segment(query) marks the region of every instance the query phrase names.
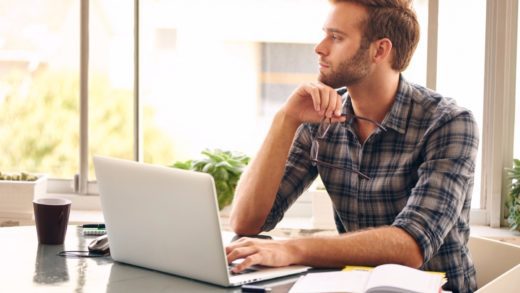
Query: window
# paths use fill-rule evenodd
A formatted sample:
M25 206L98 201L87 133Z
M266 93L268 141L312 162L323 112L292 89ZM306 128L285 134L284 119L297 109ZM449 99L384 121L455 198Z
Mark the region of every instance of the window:
M242 152L250 155L254 154L265 136L275 110L294 88L295 84L306 81L295 77L307 77L316 72L317 58L313 51L314 45L322 36L322 26L328 11L328 1L259 1L226 1L141 1L141 70L140 97L143 105L153 112L155 116L144 116L144 150L150 155L143 158L147 162L168 165L174 162L200 157L200 152L206 148L217 148ZM287 62L291 54L298 54L299 63ZM157 125L156 133L151 132L145 126L153 123ZM292 21L287 21L289 15Z
M114 156L125 159L133 159L133 145L134 95L133 91L134 85L134 52L133 48L134 38L133 32L134 24L134 10L132 2L117 0L96 0L90 1L89 30L89 96L88 126L89 180L95 179L92 161L94 155Z
M409 81L422 85L426 85L427 61L428 32L428 0L415 0L413 3L418 19L420 28L420 36L419 43L415 51L411 61L407 69L403 72L403 76Z
M514 123L514 142L513 157L516 159L520 159L520 72L518 72L518 68L520 68L519 61L520 63L520 37L517 37L517 55L516 59L517 63L516 66L517 70L516 75L516 91ZM520 31L520 21L519 26L517 31ZM519 10L518 14L520 14ZM520 10L520 6L519 9Z
M266 1L208 0L136 0L131 4L123 0L72 1L68 0L0 0L0 144L4 155L0 157L1 170L44 172L57 182L64 178L64 192L71 192L70 179L88 164L88 178L94 180L91 155L107 155L130 159L142 156L145 162L168 165L176 161L196 158L204 148L221 148L255 154L265 136L274 113L297 84L314 79L317 65L313 45L322 38L322 26L329 10L328 1L302 0ZM516 1L470 0L415 0L414 4L421 24L421 40L411 63L403 76L413 82L426 85L427 75L436 77L435 89L443 95L455 98L458 103L472 111L481 127L481 145L478 157L472 208L492 212L485 216L499 222L502 200L499 189L504 190L503 170L511 164L503 157L498 164L496 146L507 145L497 153L520 158L520 119L502 118L497 108L506 108L514 102L514 97L499 94L489 88L503 88L503 77L492 72L507 72L511 59L500 60L503 45L516 33L509 25L517 22L518 10ZM90 33L89 42L88 106L80 108L80 14L84 3L88 3ZM513 148L513 136L495 135L502 128L515 124ZM428 22L429 8L438 4L438 22ZM435 66L428 63L427 49L434 46L437 50ZM79 116L88 109L88 127L81 128ZM432 41L428 26L433 24L431 31L438 30L438 40ZM520 113L520 103L516 102L516 113ZM79 139L88 136L88 144ZM465 21L459 20L462 11Z
M54 1L23 0L19 1L0 1L0 144L3 154L0 158L1 172L17 171L44 172L55 178L69 178L77 172L78 164L79 110L78 106L79 84L79 8L78 1Z
M260 114L266 116L273 116L298 85L305 82L312 82L317 80L317 55L314 50L315 44L275 43L260 43L261 49L260 61L261 65L260 78Z
M513 155L515 159L520 159L520 100L518 97L518 92L517 94L517 98L515 104L515 123L514 130L515 128L514 139L515 137L514 144L514 153ZM520 87L520 77L519 79L520 74L518 72L517 74L517 89L519 89ZM519 67L518 65L517 68Z
M484 64L486 20L486 0L461 0L457 1L441 0L439 6L438 37L437 91L445 96L454 98L459 105L471 110L480 128L480 136L482 139L484 79ZM472 200L472 208L480 208L480 198L482 150L480 145L478 154ZM464 21L460 21L460 11L464 11Z

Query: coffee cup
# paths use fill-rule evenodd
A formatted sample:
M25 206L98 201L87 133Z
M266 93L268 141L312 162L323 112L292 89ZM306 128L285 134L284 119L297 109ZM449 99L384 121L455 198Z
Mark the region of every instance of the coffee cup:
M33 200L33 204L34 214L39 244L51 244L56 245L64 243L68 222L70 212L71 202L70 200L61 198L41 198Z

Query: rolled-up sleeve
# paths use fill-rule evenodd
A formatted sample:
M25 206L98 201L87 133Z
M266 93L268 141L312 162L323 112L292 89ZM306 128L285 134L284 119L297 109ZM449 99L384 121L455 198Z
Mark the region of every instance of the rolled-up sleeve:
M478 146L478 127L471 113L466 111L452 115L446 115L444 119L439 120L437 125L432 126L429 133L425 135L424 160L418 170L419 179L412 191L404 209L398 215L392 225L401 228L408 232L417 242L422 249L425 262L429 261L438 251L442 245L446 236L457 222L469 195L470 198Z
M296 200L311 184L317 176L317 172L316 167L312 166L310 159L310 153L311 139L310 126L306 124L302 124L298 129L296 133L295 138L291 147L285 169L284 174L271 210L267 217L262 229L264 231L272 230L281 219L287 210Z

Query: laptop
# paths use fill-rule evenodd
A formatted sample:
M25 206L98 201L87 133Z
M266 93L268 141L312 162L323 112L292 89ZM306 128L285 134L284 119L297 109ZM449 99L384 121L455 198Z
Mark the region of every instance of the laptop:
M310 267L302 266L291 266L278 268L256 267L248 273L232 274L229 270L225 252L223 234L221 230L218 206L213 178L208 174L106 157L96 156L93 158L112 259L116 261L227 287L234 286L305 272Z

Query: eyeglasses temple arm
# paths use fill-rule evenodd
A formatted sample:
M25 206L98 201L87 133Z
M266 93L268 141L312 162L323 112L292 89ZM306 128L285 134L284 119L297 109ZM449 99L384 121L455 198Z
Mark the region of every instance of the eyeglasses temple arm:
M386 127L385 127L376 121L369 118L354 115L355 117L359 119L364 120L371 122L375 124L380 128L385 131L387 131Z

